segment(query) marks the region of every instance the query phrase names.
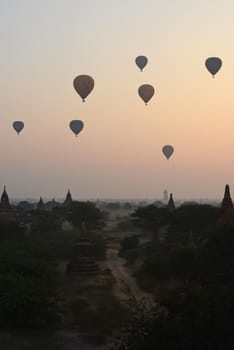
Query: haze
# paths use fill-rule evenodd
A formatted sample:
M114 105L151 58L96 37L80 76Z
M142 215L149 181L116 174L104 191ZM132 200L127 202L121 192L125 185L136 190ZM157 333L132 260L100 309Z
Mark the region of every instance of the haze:
M215 1L189 0L134 1L128 0L73 0L0 0L1 77L0 82L1 99L0 158L0 186L6 185L10 197L63 197L69 187L74 198L161 198L164 189L174 193L174 198L222 198L225 183L234 188L233 152L234 148L234 110L233 95L234 75L233 20L234 4L232 0ZM84 104L72 86L73 79L80 74L89 74L95 79L95 87ZM214 80L204 66L205 59L212 56L220 57L224 63ZM137 94L138 86L145 83L154 85L155 95L146 107ZM76 138L69 128L70 120L78 119L84 121L84 129ZM134 63L137 55L146 55L150 61L142 73ZM175 152L168 161L160 150L165 144L173 145ZM22 120L25 124L24 130L18 136L12 127L13 120Z

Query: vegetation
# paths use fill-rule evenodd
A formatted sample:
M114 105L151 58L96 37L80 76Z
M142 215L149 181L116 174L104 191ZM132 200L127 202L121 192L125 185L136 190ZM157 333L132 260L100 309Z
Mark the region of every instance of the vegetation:
M215 290L207 288L198 289L194 288L191 290L185 290L175 293L166 299L161 301L161 306L153 308L140 307L141 305L132 309L132 314L127 327L123 329L122 336L120 336L112 348L116 350L152 350L156 349L163 350L185 350L189 349L196 350L212 350L231 349L234 339L233 330L233 305L234 307L233 289L221 289Z
M122 240L121 243L121 248L123 251L131 249L134 249L138 247L139 245L139 236L137 235L134 235L127 237Z
M124 257L130 264L134 263L137 258L139 254L139 235L135 234L121 240L120 244L121 246L119 253L119 256Z
M64 267L73 255L73 249L80 236L82 223L86 222L93 248L92 252L101 263L105 258L106 242L101 233L101 228L104 224L104 215L92 202L74 202L69 208L57 208L49 212L43 210L29 211L30 216L0 219L0 328L5 331L26 330L55 329L59 327L72 327L85 332L98 334L102 337L121 327L124 328L113 347L117 350L149 350L153 349L164 350L178 349L207 350L231 349L234 339L234 224L218 224L218 208L207 205L188 204L171 211L163 207L154 205L138 208L132 215L132 223L126 216L119 226L125 236L120 243L120 255L126 257L129 262L137 261L134 267L139 285L144 286L155 295L156 305L149 305L143 300L139 302L131 297L128 310L112 295L113 277L107 269L95 278L66 276ZM141 239L140 232L151 233L152 241L147 243ZM62 224L66 219L71 223L71 228L67 231L62 228ZM129 229L132 235L126 235Z
M93 202L83 202L73 201L67 213L67 218L72 222L75 227L80 228L83 222L85 222L89 230L90 229L96 228L98 227L102 227L104 223L104 215L106 215L99 210Z
M29 210L16 217L8 216L0 218L0 312L1 316L0 325L1 329L30 329L53 328L59 326L68 309L63 286L65 281L59 267L65 260L69 260L72 256L74 246L80 235L80 226L82 222L88 220L90 228L97 228L102 220L102 214L92 202L74 202L70 208L60 207L52 211L40 210ZM105 259L105 242L101 235L96 232L91 234L94 255L99 259ZM71 220L75 228L68 231L62 230L62 222L68 218Z
M163 225L167 225L166 237L163 241L153 240L152 245L154 249L148 251L148 256L140 252L143 262L138 275L139 283L148 277L148 288L155 293L157 302L156 307L148 308L136 302L132 309L131 316L121 336L113 348L117 350L141 349L148 350L154 349L165 350L178 349L211 350L231 349L234 339L234 226L230 224L218 224L218 209L209 206L195 204L183 206L167 214L163 211L151 206L142 208L134 213L134 219L142 227L151 228L153 235L157 236L158 232Z
M6 242L1 242L0 249L0 315L1 313L0 324L1 328L42 328L55 325L59 320L61 315L60 298L58 293L59 287L59 280L56 271L56 267L54 258L50 253L46 246L41 242L35 242L29 241L17 242L10 241Z

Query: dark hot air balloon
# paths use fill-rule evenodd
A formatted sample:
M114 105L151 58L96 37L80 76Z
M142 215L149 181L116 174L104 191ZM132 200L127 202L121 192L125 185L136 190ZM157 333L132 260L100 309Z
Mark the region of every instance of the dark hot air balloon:
M165 145L164 147L163 145L162 151L164 155L168 160L174 152L174 150L173 146L169 145Z
M210 57L206 59L205 64L206 67L208 71L212 74L212 75L214 79L215 75L220 69L222 65L222 60L220 58L216 57Z
M77 93L79 94L83 101L84 102L86 98L94 88L94 82L93 78L88 75L80 75L76 77L73 82L73 85Z
M17 133L18 134L21 132L24 127L24 123L21 121L14 121L12 125L13 125L13 127Z
M76 136L76 138L79 133L80 133L84 126L83 122L80 120L72 120L69 125L70 125L70 128Z
M137 56L135 60L136 65L138 66L141 71L142 71L147 64L148 62L148 60L146 56Z
M147 104L149 101L153 96L155 91L154 92L154 88L153 86L148 84L143 84L145 85L141 85L138 89L138 93L139 95L145 103L147 106Z

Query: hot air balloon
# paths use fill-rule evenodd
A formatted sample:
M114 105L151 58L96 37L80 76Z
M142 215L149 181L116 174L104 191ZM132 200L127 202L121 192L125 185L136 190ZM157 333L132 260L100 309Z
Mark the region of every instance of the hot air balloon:
M168 160L174 152L174 150L173 146L169 145L165 145L164 147L163 145L162 151L164 155Z
M145 103L147 106L147 102L153 97L154 93L154 88L153 86L148 84L143 84L145 85L141 85L138 89L138 93L139 95Z
M216 57L209 57L211 58L207 58L205 62L205 65L208 71L212 74L212 75L214 79L215 75L220 69L222 65L222 60L220 58Z
M80 75L76 77L73 82L73 85L75 89L82 99L84 103L86 97L88 96L93 89L94 87L94 82L93 78L87 75Z
M72 120L70 123L70 128L76 136L76 138L79 133L80 133L84 126L83 122L80 120Z
M12 125L13 125L13 127L17 133L18 135L24 127L24 123L21 121L14 121Z
M148 62L148 60L146 56L137 56L135 60L136 65L140 68L141 72L147 64Z

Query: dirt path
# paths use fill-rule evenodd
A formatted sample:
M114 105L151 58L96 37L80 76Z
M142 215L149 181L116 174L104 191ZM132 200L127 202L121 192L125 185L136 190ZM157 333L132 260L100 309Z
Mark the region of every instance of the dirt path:
M128 292L138 300L143 298L147 299L151 302L153 302L153 298L151 294L147 293L140 289L136 282L135 278L128 272L125 266L126 260L118 256L118 250L113 248L108 248L106 254L106 262L109 269L111 270L116 282L114 289L114 293L119 299L124 301L130 298Z
M111 236L113 237L116 244L110 243L110 247L107 247L106 254L106 265L111 271L116 282L114 287L113 292L117 298L123 301L128 300L130 295L134 296L138 300L143 298L147 299L151 303L155 303L152 295L142 290L138 285L135 278L131 274L126 267L126 259L118 256L118 250L119 242L117 244L116 237L120 242L120 240L123 235L123 233L116 230L118 223L125 217L130 214L124 210L124 212L110 213L109 219L106 226L105 231L109 233L111 232ZM148 237L142 238L141 236L140 245L149 241ZM126 231L124 235L129 234Z

